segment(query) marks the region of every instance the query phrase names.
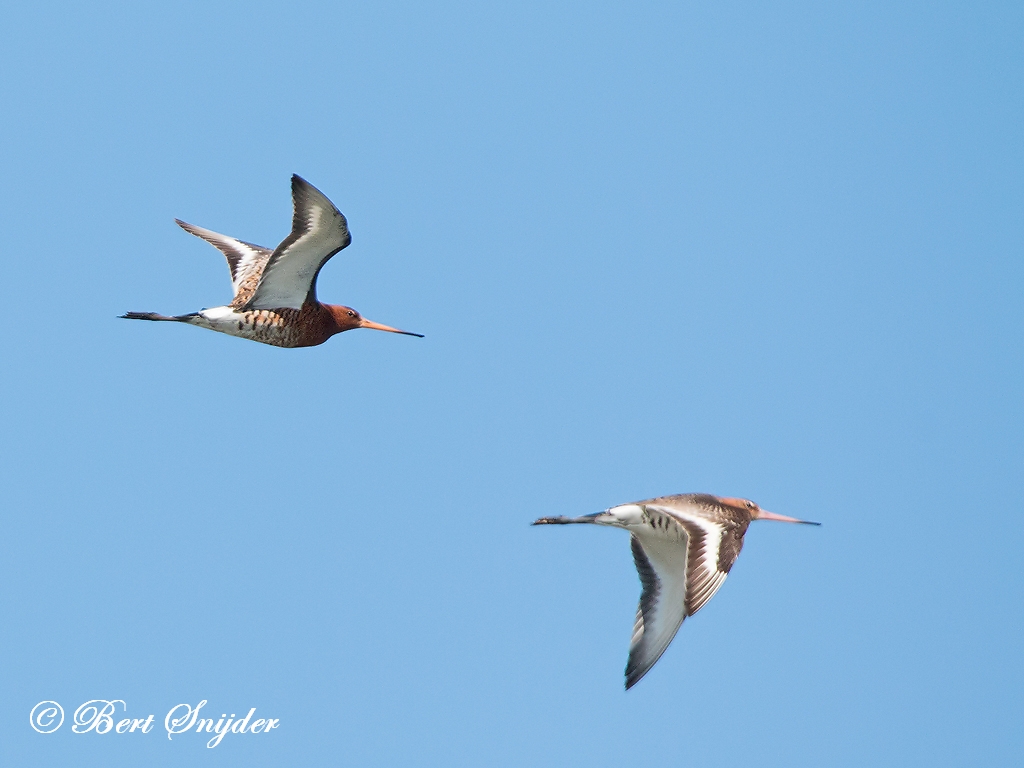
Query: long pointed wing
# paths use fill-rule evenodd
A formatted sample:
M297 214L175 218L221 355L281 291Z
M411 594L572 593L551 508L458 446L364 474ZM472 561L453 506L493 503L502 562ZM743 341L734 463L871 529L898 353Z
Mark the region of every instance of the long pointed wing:
M249 243L176 219L176 223L187 232L204 240L219 249L227 259L231 273L233 290L237 299L241 288L250 284L253 288L272 253L271 249Z
M626 686L627 690L642 678L666 650L685 618L694 614L704 606L723 584L741 549L745 528L711 520L682 508L644 504L646 515L661 518L661 529L665 531L664 524L671 520L680 535L676 541L653 532L649 535L634 533L631 538L634 559L642 584L642 589L626 671Z
M686 616L686 598L687 548L674 543L651 538L642 542L635 534L631 536L631 548L642 585L642 592L638 608L625 675L627 690L637 683L653 666L668 647Z
M324 194L296 174L292 177L293 213L292 233L273 251L254 294L246 306L247 309L301 308L306 301L316 301L315 281L321 268L333 255L347 246L351 241L346 219Z

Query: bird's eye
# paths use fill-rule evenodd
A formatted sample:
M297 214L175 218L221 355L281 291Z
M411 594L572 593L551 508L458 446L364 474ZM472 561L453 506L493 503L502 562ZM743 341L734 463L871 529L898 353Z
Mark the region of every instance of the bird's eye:
M747 508L752 510L756 508L757 506L754 502L747 500L745 504Z
M356 312L352 310L348 310L348 315L353 318L356 317Z

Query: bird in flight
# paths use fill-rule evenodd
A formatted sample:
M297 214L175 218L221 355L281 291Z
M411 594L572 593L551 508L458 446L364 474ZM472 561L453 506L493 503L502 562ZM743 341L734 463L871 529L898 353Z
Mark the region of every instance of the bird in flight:
M273 250L236 239L175 219L183 229L215 246L226 256L231 273L234 296L231 304L182 315L168 316L150 312L129 312L120 317L128 319L180 322L280 347L304 347L322 344L335 334L357 328L367 328L419 337L423 335L400 330L368 320L350 307L320 303L316 294L316 280L321 269L330 258L350 244L351 238L345 217L322 192L296 174L291 179L294 211L291 233Z
M701 494L680 494L620 505L598 513L574 518L561 516L540 518L533 525L558 524L593 524L623 528L631 533L631 548L642 587L625 674L627 690L637 683L655 664L671 642L684 619L702 608L719 589L741 551L744 536L751 521L761 519L815 525L819 524L767 512L750 500Z

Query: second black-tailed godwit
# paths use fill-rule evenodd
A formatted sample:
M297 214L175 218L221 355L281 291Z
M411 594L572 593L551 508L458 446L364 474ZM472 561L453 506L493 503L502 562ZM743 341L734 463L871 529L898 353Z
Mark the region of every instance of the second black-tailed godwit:
M627 690L637 683L661 657L685 618L694 614L709 601L722 584L741 551L744 536L751 521L761 519L816 525L820 524L767 512L750 500L699 494L680 494L620 505L602 512L575 518L549 517L537 519L533 524L594 524L623 528L631 533L631 548L642 587L625 674Z
M316 294L316 282L320 269L335 254L350 244L351 238L345 217L322 192L297 175L292 175L293 221L291 233L273 250L259 246L176 220L183 229L215 246L226 256L230 268L235 295L231 304L182 315L168 316L147 312L129 312L120 317L128 319L181 322L279 347L304 347L322 344L333 335L356 328L367 328L414 336L423 336L367 320L350 307L320 303Z

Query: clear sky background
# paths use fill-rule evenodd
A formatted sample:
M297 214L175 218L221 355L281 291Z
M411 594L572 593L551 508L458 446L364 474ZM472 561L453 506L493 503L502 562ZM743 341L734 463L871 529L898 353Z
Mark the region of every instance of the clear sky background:
M1023 762L1024 310L1024 14L1019 3L280 3L183 2L142 5L18 3L4 9L0 69L3 272L0 614L0 761L5 765L865 766L1015 764ZM823 522L821 529L755 523L729 580L637 687L625 694L622 675L640 586L622 531L528 527L538 515L587 514L626 501L691 490L752 498L770 511ZM319 296L427 338L355 331L308 350L282 350L187 327L117 320L126 309L181 313L225 303L231 295L223 257L173 224L175 217L271 247L289 232L291 172L319 186L349 218L354 243L322 271ZM166 740L161 721L173 705L207 699L209 712L281 718L277 732L229 737L212 751L193 733ZM126 700L129 717L157 716L148 735L71 734L73 709L95 698ZM70 721L50 736L32 731L27 714L42 699L60 701Z

